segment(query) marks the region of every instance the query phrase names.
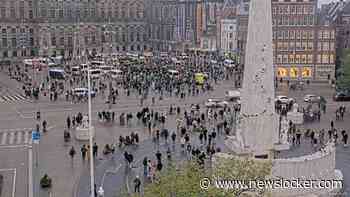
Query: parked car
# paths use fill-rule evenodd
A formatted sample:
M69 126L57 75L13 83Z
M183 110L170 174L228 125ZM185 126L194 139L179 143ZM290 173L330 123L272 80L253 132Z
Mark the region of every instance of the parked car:
M307 94L309 95L305 95L304 100L304 102L315 103L319 103L321 100L321 98L322 97L311 94Z
M241 95L239 90L229 90L231 91L226 91L225 96L225 100L228 101L235 101L240 100L240 97Z
M80 96L87 96L88 94L88 89L86 88L74 88L73 91L72 89L73 95ZM92 90L91 91L91 97L95 97L96 96L96 92Z
M289 104L295 100L293 98L289 98L286 96L279 95L281 96L277 96L277 99L276 97L275 102L279 101L281 104Z
M229 103L228 102L223 100L224 99L208 99L206 103L205 104L206 107L211 108L223 108L227 107Z
M350 101L350 93L342 92L336 92L333 98L334 101Z

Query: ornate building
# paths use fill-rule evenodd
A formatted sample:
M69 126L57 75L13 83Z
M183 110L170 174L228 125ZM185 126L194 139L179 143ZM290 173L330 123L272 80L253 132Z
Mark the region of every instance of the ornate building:
M2 0L0 7L0 27L1 31L0 48L0 58L5 59L17 59L17 57L25 57L43 55L62 55L65 57L70 57L74 54L81 54L84 50L90 53L128 51L142 51L148 48L148 31L145 16L145 12L146 0L82 0L78 1L74 0Z

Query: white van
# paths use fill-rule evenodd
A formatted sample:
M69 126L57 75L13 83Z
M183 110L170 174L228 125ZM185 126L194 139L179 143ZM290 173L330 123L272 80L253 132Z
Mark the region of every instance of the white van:
M90 77L93 79L98 79L101 75L101 70L99 69L90 69Z

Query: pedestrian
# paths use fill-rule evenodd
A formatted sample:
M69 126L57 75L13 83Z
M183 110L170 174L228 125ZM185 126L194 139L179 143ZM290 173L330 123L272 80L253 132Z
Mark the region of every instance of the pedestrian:
M86 150L86 145L84 144L81 148L81 150L82 160L85 161L87 149Z
M96 141L93 146L93 155L95 159L98 155L98 144L97 146Z
M140 191L141 181L138 175L137 175L135 179L134 180L135 187L134 188L134 192L136 193L140 193Z
M145 156L143 160L144 172L144 177L147 177L148 175L147 176L148 172L148 158L146 157Z
M72 160L73 160L74 156L75 156L76 152L74 148L74 146L72 146L69 152L69 154Z

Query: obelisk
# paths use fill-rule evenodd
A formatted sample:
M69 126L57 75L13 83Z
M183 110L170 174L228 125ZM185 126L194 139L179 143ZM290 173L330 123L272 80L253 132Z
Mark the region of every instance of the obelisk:
M274 100L275 96L274 75L272 39L272 25L271 4L271 0L251 0L250 4L247 42L246 46L243 85L241 96L241 103L240 124L241 136L243 139L244 147L256 156L263 156L268 155L273 148L274 144L278 142L278 117L275 113L275 107Z

